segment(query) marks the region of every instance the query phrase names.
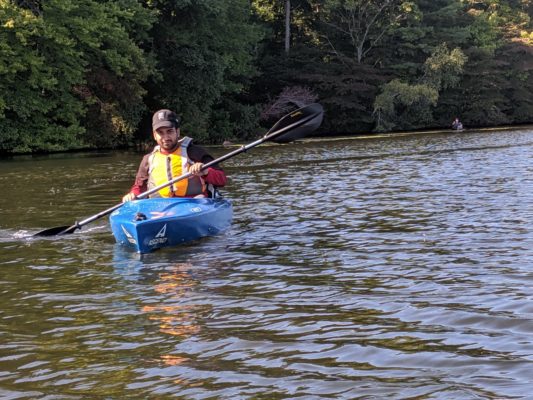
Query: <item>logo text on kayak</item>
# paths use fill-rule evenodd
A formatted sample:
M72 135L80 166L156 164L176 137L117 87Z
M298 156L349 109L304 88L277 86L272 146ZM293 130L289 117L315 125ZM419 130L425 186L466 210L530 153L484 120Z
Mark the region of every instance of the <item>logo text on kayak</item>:
M150 246L160 245L165 243L169 240L166 236L166 234L167 224L165 224L161 230L156 234L154 238L149 241L148 244Z

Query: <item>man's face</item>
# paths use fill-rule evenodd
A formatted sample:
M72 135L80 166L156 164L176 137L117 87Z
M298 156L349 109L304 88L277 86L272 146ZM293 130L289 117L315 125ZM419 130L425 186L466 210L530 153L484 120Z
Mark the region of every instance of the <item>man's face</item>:
M179 136L179 128L177 129L173 127L171 128L166 127L162 127L154 131L153 134L154 138L159 146L163 149L167 151L171 151L175 149L177 145Z

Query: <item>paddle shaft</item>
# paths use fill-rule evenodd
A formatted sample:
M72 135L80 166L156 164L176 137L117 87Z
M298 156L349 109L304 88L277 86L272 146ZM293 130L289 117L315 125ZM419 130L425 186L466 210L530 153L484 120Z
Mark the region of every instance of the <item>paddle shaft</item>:
M261 138L251 143L244 145L237 149L209 162L204 164L200 171L203 171L210 167L227 160L233 157L265 142L276 138L291 130L308 122L317 117L315 113L273 132L268 132ZM111 213L121 207L125 203L120 203L116 205L76 223L60 233L70 233L75 230L80 228L85 225ZM164 188L182 180L192 177L192 173L188 172L172 179L164 183L142 193L135 197L137 199L144 199Z

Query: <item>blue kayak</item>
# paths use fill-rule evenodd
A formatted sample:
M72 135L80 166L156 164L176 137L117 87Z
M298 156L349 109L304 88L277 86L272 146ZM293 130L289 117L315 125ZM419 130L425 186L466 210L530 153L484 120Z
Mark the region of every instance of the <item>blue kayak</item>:
M232 206L230 201L221 198L215 199L203 198L199 199L183 198L154 198L128 202L110 214L110 221L112 232L118 242L131 247L140 253L147 253L162 247L173 246L208 236L213 236L226 229L231 225L232 215Z

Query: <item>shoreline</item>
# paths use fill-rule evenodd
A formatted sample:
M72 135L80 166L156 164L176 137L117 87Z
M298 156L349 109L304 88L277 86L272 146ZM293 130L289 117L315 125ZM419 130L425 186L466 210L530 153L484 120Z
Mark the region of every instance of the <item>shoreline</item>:
M308 143L322 141L331 141L352 140L384 138L406 136L424 134L460 134L480 132L490 132L516 130L533 130L533 124L529 124L527 125L513 125L492 127L472 128L466 128L462 130L444 129L415 130L411 131L400 131L376 133L367 133L355 134L348 136L321 136L307 138L298 140L297 142Z
M297 140L291 143L310 143L334 141L375 139L426 134L465 134L477 132L490 132L514 130L533 130L533 124L525 125L511 125L490 127L470 128L466 128L460 131L451 129L431 129L374 133L369 132L365 133L355 133L351 135L335 136L313 136L306 138ZM30 153L0 154L0 161L4 161L16 158L33 158L54 156L59 157L63 155L74 156L89 153L97 153L121 151L124 152L133 152L141 154L146 151L137 150L137 146L123 148L79 149L66 150L54 152L40 152ZM240 143L222 144L201 144L202 147L211 148L218 148L222 147L227 148L239 147L248 143ZM267 146L278 146L281 144L266 142L261 145L262 147Z

